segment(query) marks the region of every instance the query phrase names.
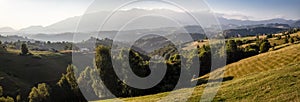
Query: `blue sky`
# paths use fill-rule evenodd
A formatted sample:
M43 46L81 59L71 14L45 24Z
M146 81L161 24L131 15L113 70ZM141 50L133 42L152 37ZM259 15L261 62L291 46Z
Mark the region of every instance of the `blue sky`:
M94 0L0 0L0 27L4 27L8 26L13 28L18 29L24 28L33 25L39 25L46 26L65 19L69 17L78 16L83 14L89 6ZM276 18L295 19L300 19L300 0L205 0L215 13L222 15L224 17L229 18L247 20L245 19L254 20L260 20ZM123 4L126 0L98 0L103 4L98 8L105 9L112 8L116 5ZM199 5L199 0L169 0L176 2L180 5L186 5L186 7L194 7L191 9L196 9ZM151 7L153 4L146 4L146 7ZM160 6L155 4L154 8ZM142 7L144 5L139 5Z

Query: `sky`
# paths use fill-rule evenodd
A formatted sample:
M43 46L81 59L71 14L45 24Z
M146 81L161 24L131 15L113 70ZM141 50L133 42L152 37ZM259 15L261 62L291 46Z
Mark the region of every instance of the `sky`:
M95 0L0 0L0 27L11 27L15 29L19 29L31 26L41 25L42 26L47 26L70 17L79 16L83 14L93 2ZM297 20L300 19L300 5L300 0L205 0L211 9L217 14L226 18L246 20L262 20L276 18L281 18ZM97 9L101 8L103 10L115 7L115 5L121 5L125 0L98 0L101 2L105 2L101 6L97 6ZM195 7L193 9L197 10L198 8L197 0L169 0L172 1L178 1L179 5L186 5L190 7ZM151 4L150 3L143 5L139 5L140 8L164 8L157 4Z

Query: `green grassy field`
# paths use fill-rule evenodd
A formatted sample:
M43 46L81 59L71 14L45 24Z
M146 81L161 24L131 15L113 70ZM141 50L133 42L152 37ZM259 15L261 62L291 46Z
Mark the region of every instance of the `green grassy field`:
M233 80L223 82L214 100L215 101L254 101L271 101L278 102L295 101L300 101L300 51L300 44L296 44L277 50L251 57L229 65L216 71L211 73L214 73L221 70L225 70L225 77L229 76L234 77ZM195 87L195 89L191 88L182 89L178 90L164 101L183 101L185 93L192 91L194 92L190 97L188 101L195 102L200 100L202 94L204 89L207 84L203 84ZM138 97L126 98L120 99L126 101L139 102L151 102L158 101L170 93L168 92ZM114 98L109 100L103 100L104 102L109 101L116 101ZM200 78L204 79L208 77L208 74Z
M42 52L34 51L30 52L34 55L23 56L19 56L20 50L16 50L8 49L8 52L0 54L0 86L2 86L4 90L4 94L11 95L15 95L18 93L23 93L23 94L29 91L32 87L38 83L45 82L56 82L66 70L67 66L71 63L71 54L64 54L48 52Z

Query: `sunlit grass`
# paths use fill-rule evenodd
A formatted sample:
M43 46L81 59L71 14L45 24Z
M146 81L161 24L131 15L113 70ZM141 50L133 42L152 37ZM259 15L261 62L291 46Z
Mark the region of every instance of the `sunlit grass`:
M217 94L214 99L214 101L230 101L228 102L237 101L252 101L271 101L278 102L295 101L299 101L300 93L300 44L295 44L275 51L271 51L266 53L251 57L229 65L225 67L225 76L232 76L235 78L229 81L223 82ZM124 101L135 102L155 102L160 100L170 93L168 92L138 97L126 98L120 98ZM186 92L193 91L193 88L187 88L178 90L168 99L163 101L168 101L172 102L175 100L179 102L186 97L183 97ZM195 87L192 95L190 96L188 101L193 102L198 102L201 97L206 84L204 84ZM103 100L106 102L116 101L114 98L109 100ZM207 74L201 78L207 78L208 76Z

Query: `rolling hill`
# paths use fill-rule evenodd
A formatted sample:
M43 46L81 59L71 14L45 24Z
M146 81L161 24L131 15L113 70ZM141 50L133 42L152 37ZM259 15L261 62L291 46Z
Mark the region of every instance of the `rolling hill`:
M225 77L233 77L233 80L223 82L214 100L215 101L274 101L278 102L295 101L299 101L300 93L300 88L299 84L300 80L300 44L296 44L274 51L272 51L252 57L233 63L211 73L215 73L221 70L225 70ZM178 90L164 101L171 101L169 102L178 101L182 101L183 97L185 93L190 91L194 91L188 101L194 102L199 100L205 87L208 84L202 84L194 88L190 88L182 89ZM122 98L121 100L133 102L145 102L143 101L151 102L158 101L170 93L168 92L138 97L128 98ZM208 77L208 74L200 78L204 79ZM114 98L109 100L103 100L106 101L116 101Z
M20 50L14 50L8 49L8 52L4 53L0 53L0 86L2 86L4 90L4 95L14 96L18 94L22 94L22 97L29 97L27 96L32 87L39 83L44 82L51 84L56 84L57 80L59 80L63 72L64 74L65 72L67 67L71 62L71 54L63 54L55 53L44 51L30 51L35 55L31 56L19 56Z

